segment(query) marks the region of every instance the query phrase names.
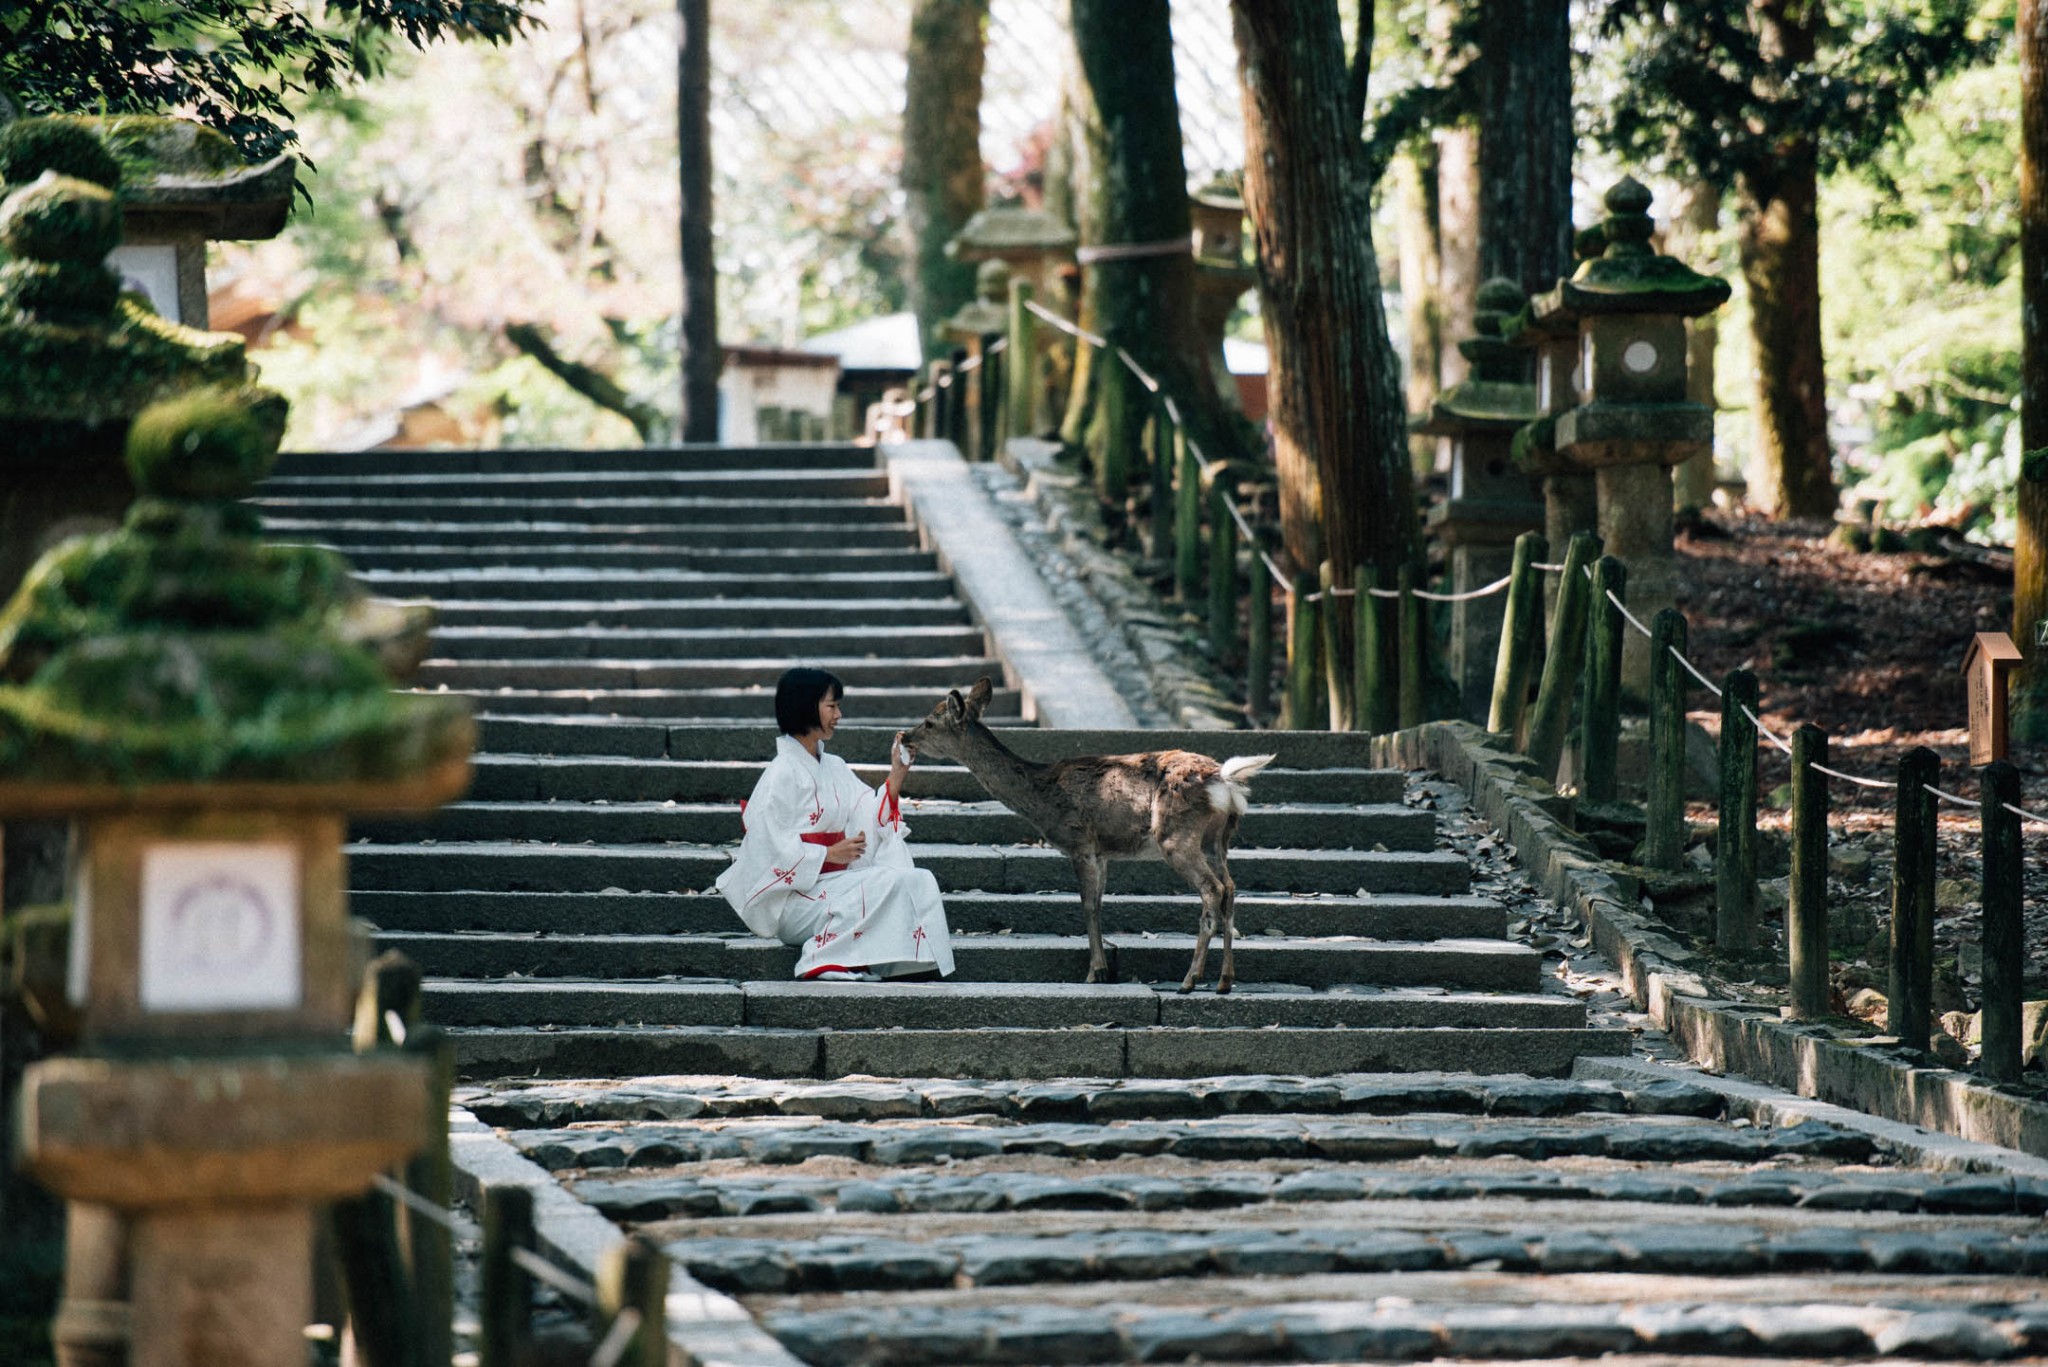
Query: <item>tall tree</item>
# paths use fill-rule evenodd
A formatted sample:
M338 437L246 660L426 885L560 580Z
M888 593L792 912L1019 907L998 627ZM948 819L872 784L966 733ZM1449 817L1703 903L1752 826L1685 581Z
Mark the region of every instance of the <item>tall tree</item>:
M1363 563L1390 575L1419 558L1420 537L1395 353L1388 335L1370 226L1370 197L1377 174L1347 103L1345 69L1336 0L1231 0L1246 125L1246 198L1256 239L1269 358L1268 384L1280 477L1283 532L1289 557L1300 567L1328 558L1343 582Z
M2048 0L2019 0L2018 39L2021 76L2020 237L2022 290L2021 313L2022 376L2021 413L2023 455L2015 548L2014 636L2024 655L2015 702L2015 728L2020 738L2032 743L2048 742L2048 650L2036 638L2042 622L2048 619Z
M1530 293L1551 289L1571 268L1573 122L1569 0L1482 0L1477 9L1478 267L1482 280L1505 276Z
M12 105L15 114L179 112L230 135L250 157L269 157L297 140L289 121L308 93L338 91L379 71L384 48L395 38L418 48L448 37L506 42L532 24L537 0L282 0L250 5L242 0L191 0L178 4L138 4L128 0L35 0L0 5L0 110Z
M1175 398L1192 434L1212 459L1233 455L1236 444L1196 326L1190 210L1177 95L1168 0L1073 0L1070 14L1078 68L1071 92L1078 129L1075 204L1084 265L1081 322L1127 352ZM1100 474L1117 423L1128 450L1145 418L1148 395L1115 355L1083 346L1079 350L1064 437L1087 448ZM1106 496L1119 501L1123 492L1111 478L1104 486Z
M1601 139L1624 154L1664 158L1675 177L1696 176L1739 199L1741 268L1748 288L1755 359L1758 460L1764 479L1753 491L1767 509L1784 516L1829 516L1837 503L1827 431L1821 322L1817 198L1819 177L1837 167L1861 163L1900 130L1904 111L1944 75L1990 50L1972 30L1972 0L1919 0L1907 5L1857 0L1606 0L1602 29L1626 45L1618 87L1601 105Z
M679 325L681 361L681 405L679 433L684 442L715 442L718 438L718 384L722 363L718 338L713 220L712 161L710 122L710 0L679 0L681 25L678 59L681 297Z
M985 171L980 149L980 120L989 0L916 0L912 12L908 50L902 182L906 197L906 219L913 243L910 299L928 355L942 323L975 296L975 263L948 259L944 246L985 203Z

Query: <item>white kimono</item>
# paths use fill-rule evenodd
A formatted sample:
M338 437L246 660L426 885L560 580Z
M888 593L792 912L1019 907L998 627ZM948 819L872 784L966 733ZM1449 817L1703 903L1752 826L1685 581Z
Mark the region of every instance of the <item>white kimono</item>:
M732 864L716 883L752 932L801 948L795 976L803 979L833 969L864 970L891 977L934 969L949 975L955 966L939 888L932 874L913 865L899 808L884 785L872 790L860 783L843 760L822 750L815 759L790 735L777 738L777 751L743 809L745 835ZM867 837L864 853L848 867L824 871L828 845L858 833Z

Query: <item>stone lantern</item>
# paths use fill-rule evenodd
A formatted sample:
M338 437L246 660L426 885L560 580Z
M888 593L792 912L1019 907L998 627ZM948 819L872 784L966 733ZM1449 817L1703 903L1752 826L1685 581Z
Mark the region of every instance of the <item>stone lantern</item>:
M1514 540L1525 531L1541 529L1545 517L1538 480L1511 460L1510 449L1515 434L1537 416L1537 391L1527 380L1527 353L1501 339L1502 324L1524 307L1527 298L1512 281L1496 278L1479 287L1475 320L1478 335L1457 344L1470 365L1467 379L1442 391L1416 432L1437 437L1449 460L1450 497L1430 513L1430 526L1448 549L1453 593L1464 593L1498 580L1511 567ZM1485 598L1451 605L1451 665L1470 715L1486 715L1498 653L1501 612L1498 601Z
M1074 228L1052 212L1020 205L991 206L978 211L946 245L946 255L954 260L984 262L998 259L1009 267L1012 280L1029 286L1036 301L1056 312L1070 313L1069 280L1073 271L1078 240ZM1037 397L1031 426L1034 432L1046 430L1064 412L1073 369L1068 339L1047 325L1032 330L1037 372L1047 383L1032 388ZM1021 360L1012 356L1008 363L1014 366Z
M1731 295L1727 282L1705 276L1651 248L1650 191L1632 178L1624 178L1605 195L1604 251L1531 305L1536 324L1550 331L1572 323L1578 339L1573 381L1579 402L1554 417L1553 445L1556 458L1570 469L1594 474L1597 498L1597 529L1605 551L1627 563L1630 610L1643 621L1674 602L1672 467L1712 447L1713 411L1688 398L1686 321L1718 309ZM1628 633L1623 673L1633 692L1648 686L1648 644L1638 633Z
M956 374L954 403L965 402L965 439L968 449L962 453L970 459L989 459L994 455L1002 410L1001 365L991 361L990 345L1007 331L1009 321L1008 300L1012 273L1009 265L998 257L982 261L976 275L977 295L939 326L941 338L965 348L969 360L979 363L973 382Z
M390 661L418 649L424 612L366 599L337 555L315 547L265 544L257 514L241 501L274 460L283 414L275 397L208 389L147 411L136 421L127 452L140 495L118 532L65 543L39 561L0 618L0 816L74 821L68 997L80 1015L80 1054L32 1064L22 1084L19 1155L26 1171L72 1204L66 1313L81 1296L106 1298L106 1242L126 1236L133 1367L276 1367L303 1362L317 1208L366 1189L376 1173L404 1161L436 1126L425 1059L353 1053L347 1040L355 986L342 847L350 814L429 809L467 786L473 723L460 700L394 693Z
M1257 269L1244 263L1244 201L1236 191L1223 184L1214 184L1190 196L1195 274L1194 318L1220 399L1235 412L1243 403L1224 356L1224 341L1228 323L1241 297L1259 282Z

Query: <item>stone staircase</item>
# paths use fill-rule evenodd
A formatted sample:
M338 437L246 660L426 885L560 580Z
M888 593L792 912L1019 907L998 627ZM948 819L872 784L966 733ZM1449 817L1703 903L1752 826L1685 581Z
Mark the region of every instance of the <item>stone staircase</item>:
M1438 846L1432 814L1405 805L1403 775L1369 768L1363 737L1321 734L1046 730L1031 724L1050 688L1019 677L983 606L966 600L868 449L816 445L600 452L391 452L289 456L259 498L273 538L320 541L348 553L373 592L434 600L442 623L415 686L470 694L481 718L476 782L469 797L426 820L361 822L350 847L353 909L428 974L428 1015L454 1029L466 1076L602 1077L685 1072L759 1076L1183 1077L1266 1071L1312 1074L1421 1069L1562 1074L1579 1055L1627 1052L1628 1032L1588 1028L1585 1006L1546 973L1539 953L1506 940L1504 910L1470 891L1465 861ZM1001 682L987 715L1027 757L1182 746L1219 756L1274 752L1230 863L1238 886L1239 990L1229 997L1171 992L1188 963L1198 903L1161 863L1115 865L1104 914L1116 983L1084 987L1086 946L1070 866L960 768L929 762L912 771L905 812L919 856L945 889L959 972L943 985L794 983L794 949L749 936L711 885L739 834L738 809L772 750L771 691L778 672L801 659L846 680L848 719L833 747L871 781L880 779L891 734L922 716L941 691L989 674Z

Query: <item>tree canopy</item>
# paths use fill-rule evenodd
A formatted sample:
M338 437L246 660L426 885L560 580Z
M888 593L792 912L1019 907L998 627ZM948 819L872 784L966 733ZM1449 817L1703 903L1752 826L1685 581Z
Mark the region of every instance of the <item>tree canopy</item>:
M291 122L300 96L336 90L378 73L388 44L398 39L417 48L445 38L468 37L503 43L535 24L533 0L192 0L181 4L131 3L121 0L24 0L0 7L0 101L15 114L180 112L221 131L253 158L273 156L297 140Z

